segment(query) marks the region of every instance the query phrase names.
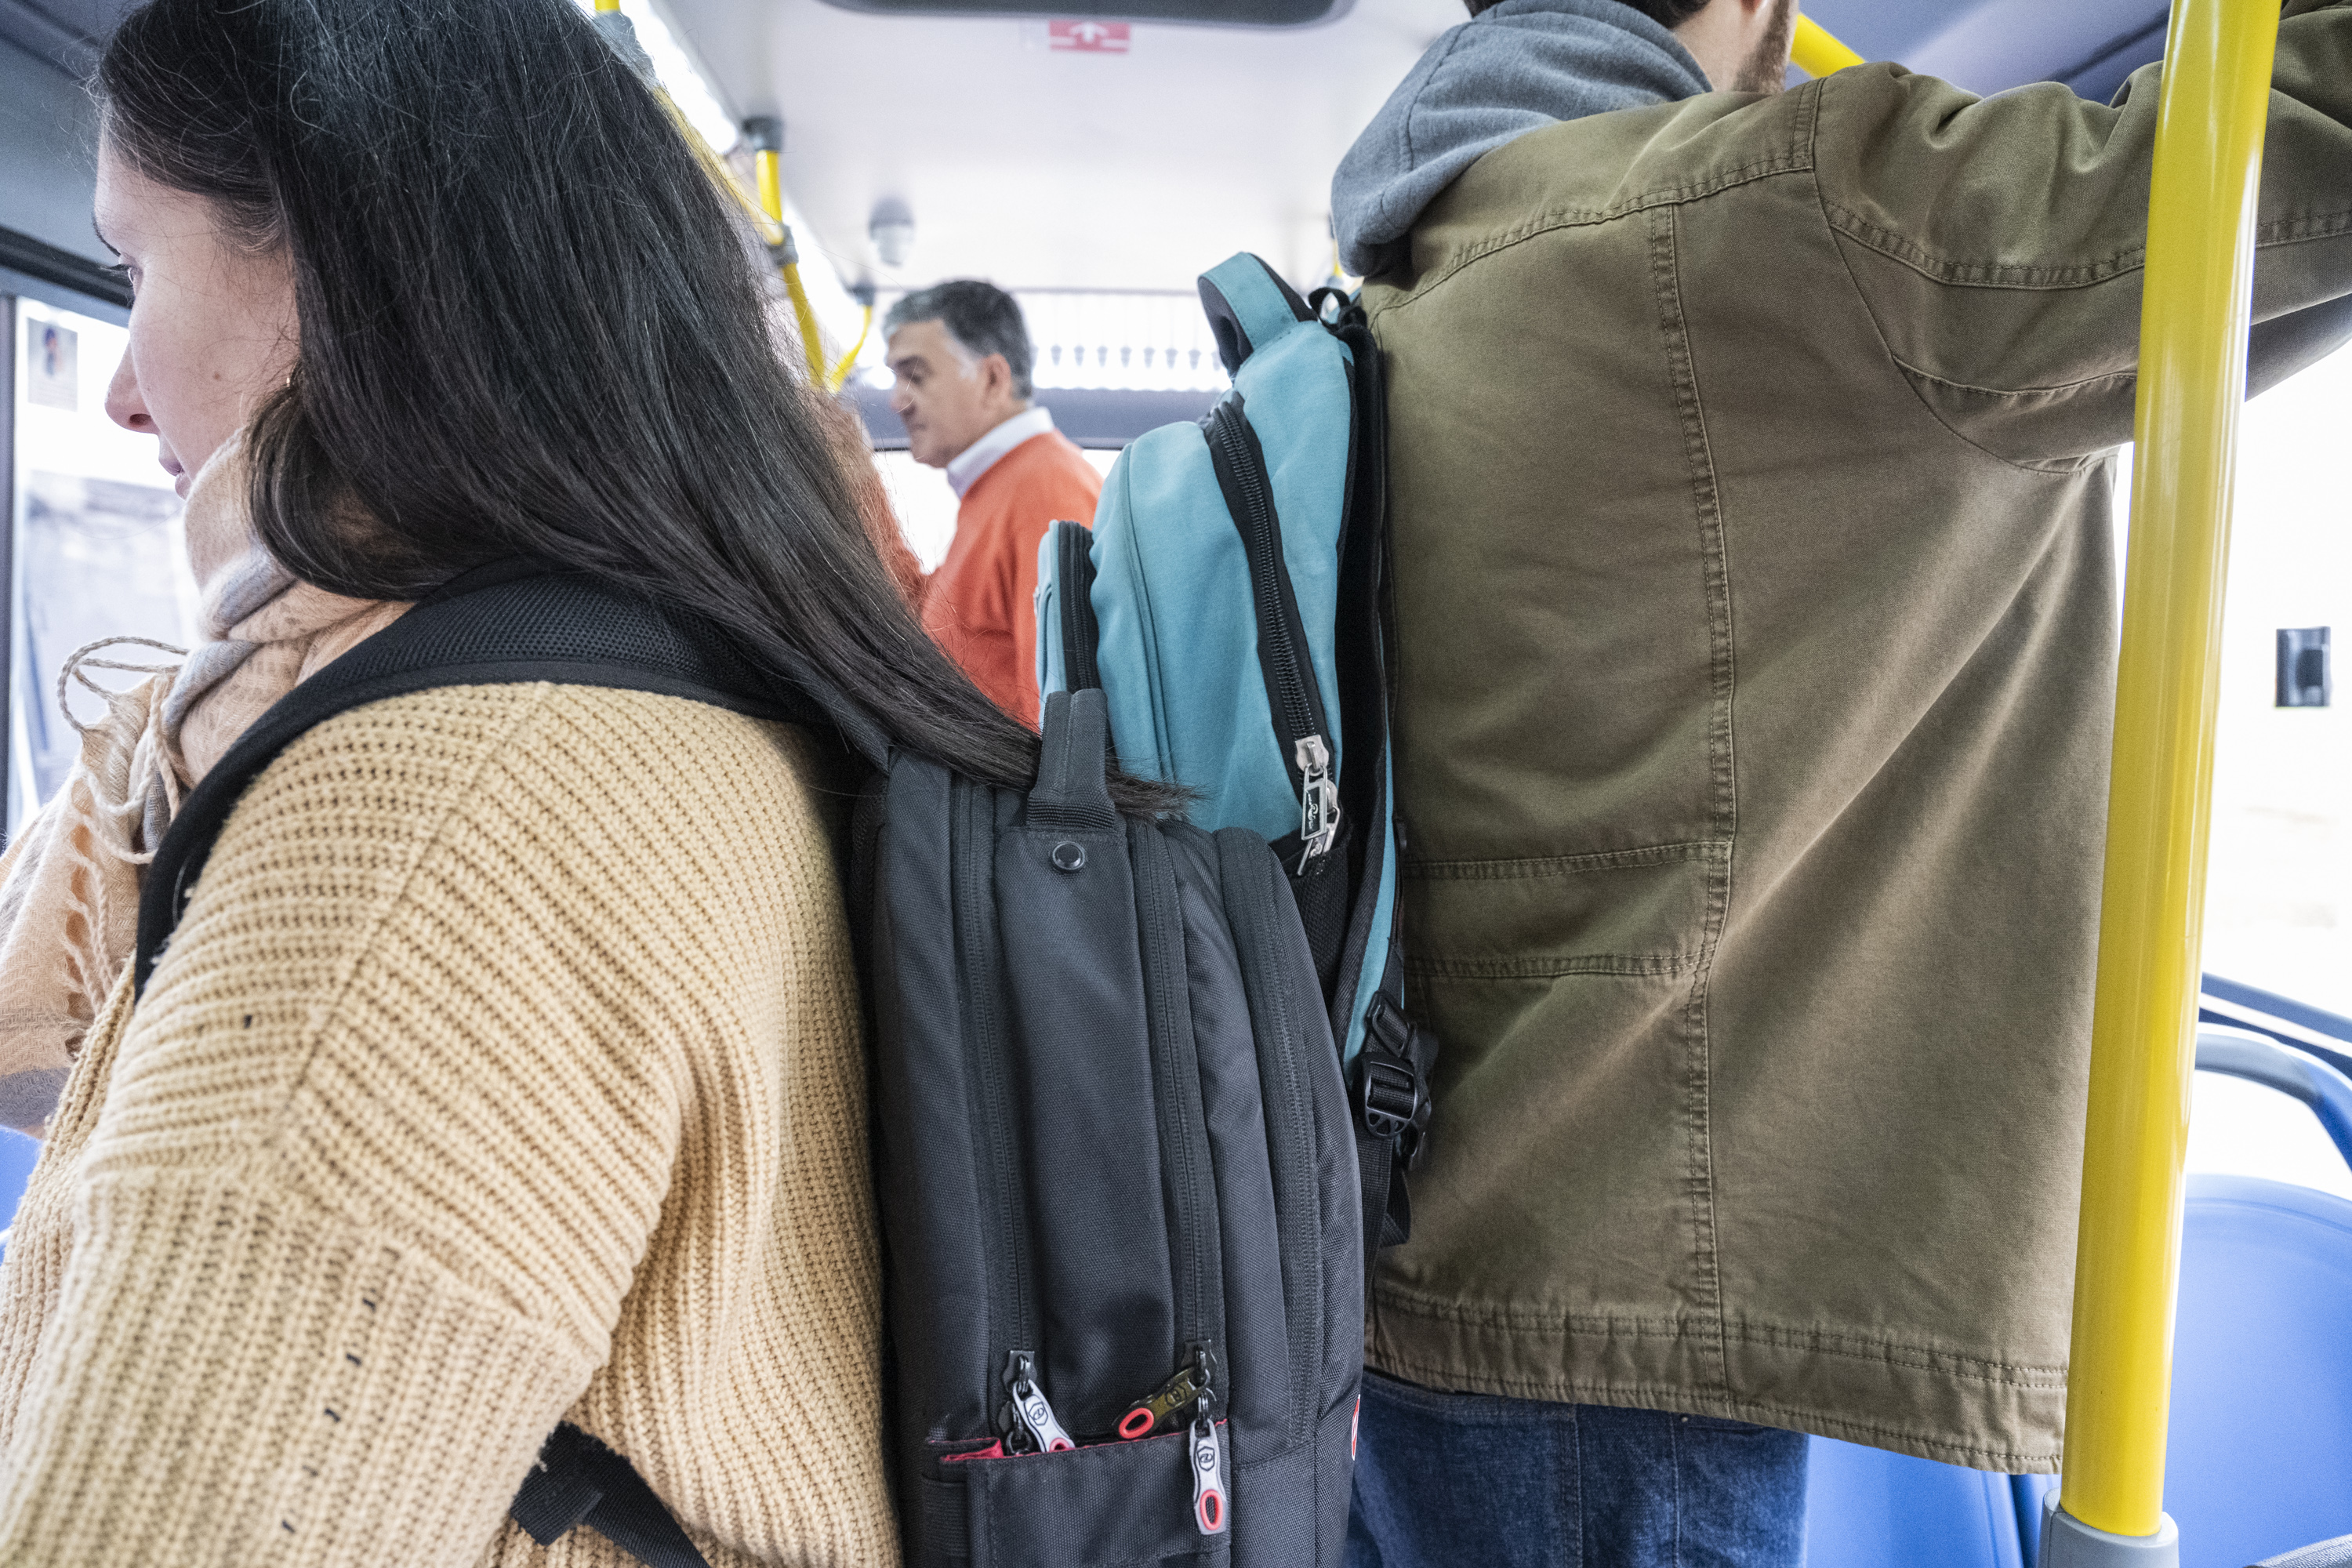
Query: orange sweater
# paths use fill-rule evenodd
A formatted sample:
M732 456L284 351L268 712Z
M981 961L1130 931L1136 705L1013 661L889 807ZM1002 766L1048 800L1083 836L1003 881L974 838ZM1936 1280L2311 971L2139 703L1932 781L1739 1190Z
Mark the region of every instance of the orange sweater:
M1042 704L1035 672L1034 595L1039 544L1051 522L1068 519L1091 525L1101 480L1076 445L1057 432L1045 431L1020 444L986 469L961 499L956 534L946 559L928 581L922 609L925 627L992 701L1034 728Z

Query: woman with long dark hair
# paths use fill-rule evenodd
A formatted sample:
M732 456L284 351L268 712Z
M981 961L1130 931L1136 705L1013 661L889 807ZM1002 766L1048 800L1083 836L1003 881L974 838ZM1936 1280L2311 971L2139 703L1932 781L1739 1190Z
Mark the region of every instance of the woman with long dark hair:
M548 1432L565 1419L630 1458L715 1564L879 1563L896 1556L879 1436L878 1259L867 1181L858 1001L839 889L837 740L667 696L578 686L499 685L425 690L337 715L293 743L242 796L152 978L135 997L104 921L56 978L73 1068L0 1274L0 1554L7 1564L619 1563L618 1550L586 1530L538 1548L505 1515ZM155 0L126 20L105 54L99 222L135 286L130 347L109 405L181 477L209 637L183 667L120 699L73 810L13 856L3 917L23 924L135 879L184 793L269 702L439 584L480 564L527 557L620 586L716 626L761 669L825 684L884 741L1003 785L1031 778L1035 737L992 706L924 637L876 553L731 217L658 104L566 0Z

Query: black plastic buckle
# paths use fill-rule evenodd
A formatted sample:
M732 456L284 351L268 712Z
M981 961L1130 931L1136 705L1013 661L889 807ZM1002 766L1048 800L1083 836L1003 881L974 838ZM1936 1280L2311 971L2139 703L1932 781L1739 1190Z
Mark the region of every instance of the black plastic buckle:
M1356 1067L1354 1089L1358 1117L1368 1134L1393 1142L1399 1162L1407 1169L1413 1168L1423 1149L1432 1109L1427 1077L1413 1049L1419 1031L1381 996L1376 995L1367 1014L1365 1037Z

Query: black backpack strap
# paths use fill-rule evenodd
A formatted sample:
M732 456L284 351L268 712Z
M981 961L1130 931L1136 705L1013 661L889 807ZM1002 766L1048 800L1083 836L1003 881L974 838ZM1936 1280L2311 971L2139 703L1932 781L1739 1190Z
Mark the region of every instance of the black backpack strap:
M1357 299L1320 289L1312 302L1349 351L1352 420L1336 633L1343 733L1347 739L1340 780L1343 813L1353 822L1377 825L1393 810L1387 757L1392 724L1395 662L1387 485L1386 398L1383 356ZM1370 932L1389 850L1386 835L1364 830L1351 846L1354 900L1331 1005L1335 1037L1345 1040L1363 966L1378 965L1381 975L1350 1084L1361 1194L1368 1300L1380 1250L1410 1238L1411 1212L1406 1176L1425 1152L1438 1042L1404 1013L1400 909L1392 912L1386 950L1370 952Z
M142 888L134 958L134 987L142 993L190 900L216 837L244 791L291 742L329 717L361 705L433 688L545 681L641 690L684 697L748 714L835 729L867 755L870 726L814 684L783 681L753 668L722 632L698 618L590 579L526 561L499 562L460 576L288 693L248 729L188 795L157 850Z
M550 1546L573 1528L583 1525L596 1531L648 1568L709 1568L708 1562L660 1500L625 1458L575 1426L564 1422L551 1434L510 1506L510 1516L541 1547Z
M1366 1032L1356 1065L1352 1096L1361 1189L1368 1281L1379 1249L1411 1238L1411 1208L1405 1174L1417 1166L1425 1149L1432 1106L1430 1082L1437 1054L1436 1037L1412 1021L1401 1008L1402 967L1392 947L1382 984L1368 1011Z

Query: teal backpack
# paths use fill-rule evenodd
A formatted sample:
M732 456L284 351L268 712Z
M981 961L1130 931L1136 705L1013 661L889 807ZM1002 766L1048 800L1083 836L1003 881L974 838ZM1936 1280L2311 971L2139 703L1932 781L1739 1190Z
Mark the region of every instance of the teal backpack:
M1401 844L1391 793L1384 386L1380 354L1359 304L1336 289L1318 290L1311 306L1256 256L1243 253L1199 279L1200 294L1233 386L1201 422L1153 429L1128 447L1106 479L1093 529L1058 522L1040 544L1037 642L1040 692L1102 689L1118 763L1132 773L1177 782L1195 792L1192 819L1204 828L1248 827L1271 843L1288 874L1351 1090L1364 1207L1366 1259L1410 1234L1404 1180L1425 1142L1436 1041L1406 1018L1396 942L1396 858Z

